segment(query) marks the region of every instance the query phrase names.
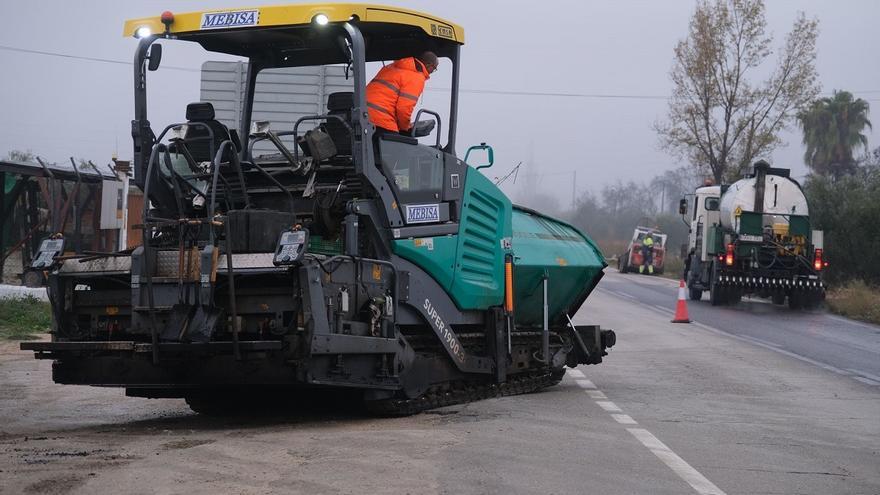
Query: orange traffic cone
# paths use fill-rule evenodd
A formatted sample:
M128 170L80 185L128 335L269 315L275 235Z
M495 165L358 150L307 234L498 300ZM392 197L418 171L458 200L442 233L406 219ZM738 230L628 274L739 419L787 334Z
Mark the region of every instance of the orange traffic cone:
M678 292L678 299L675 314L672 323L690 323L691 321L688 314L686 299L686 289L684 280L681 280Z

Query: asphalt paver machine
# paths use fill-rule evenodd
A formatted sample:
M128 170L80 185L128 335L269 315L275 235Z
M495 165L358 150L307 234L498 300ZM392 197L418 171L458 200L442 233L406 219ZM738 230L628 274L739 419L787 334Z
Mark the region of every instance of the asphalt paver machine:
M347 4L275 6L175 14L127 21L124 35L140 38L134 59L135 118L132 122L134 179L150 202L138 226L144 231L142 247L99 257L57 259L53 253L40 253L53 262L48 285L54 316L52 341L22 344L39 358L53 359L53 378L58 383L125 387L128 396L185 398L196 412L225 412L249 403L240 397L295 397L298 389L329 387L360 391L369 410L384 414L408 414L429 408L500 395L529 392L559 382L566 366L600 363L615 340L614 332L595 325L576 325L570 320L603 275L604 258L591 240L574 227L532 210L517 207L489 180L455 155L462 27L430 15L395 7ZM212 104L198 101L186 107L186 121L155 128L148 119L147 87L150 71L160 69L162 48L189 42L213 52L245 57L248 62L240 129L230 129L218 121ZM418 112L436 123L431 144L404 135L377 135L368 118L365 94L367 64L416 55L428 49L452 64L449 121L429 109ZM258 74L269 69L342 64L350 78L351 91L326 94L327 112L304 116L281 130L252 118ZM275 152L258 155L255 149L268 146Z

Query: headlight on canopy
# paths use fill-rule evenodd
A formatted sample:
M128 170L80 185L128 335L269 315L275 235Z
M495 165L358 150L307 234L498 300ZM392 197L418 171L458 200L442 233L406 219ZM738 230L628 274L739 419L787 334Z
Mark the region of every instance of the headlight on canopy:
M320 26L324 26L328 24L329 20L328 16L322 13L318 13L320 14L316 14L313 18L313 22L317 25Z

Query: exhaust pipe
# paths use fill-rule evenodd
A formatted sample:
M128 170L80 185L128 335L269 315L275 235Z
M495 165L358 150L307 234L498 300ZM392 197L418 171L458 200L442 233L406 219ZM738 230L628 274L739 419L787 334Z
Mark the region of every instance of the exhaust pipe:
M756 213L763 213L766 184L766 176L767 172L770 168L770 166L766 161L760 160L754 164L754 175L756 179L755 192L755 198L753 211Z

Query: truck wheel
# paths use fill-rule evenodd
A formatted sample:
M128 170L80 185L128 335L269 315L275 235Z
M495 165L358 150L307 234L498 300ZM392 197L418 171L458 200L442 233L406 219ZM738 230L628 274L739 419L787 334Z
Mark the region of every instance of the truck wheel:
M689 290L689 296L690 300L698 301L701 300L703 292L701 289L691 288Z
M724 290L717 282L713 280L710 284L710 291L709 300L712 306L718 306L724 304Z
M804 309L815 309L820 305L821 301L820 294L811 292L804 295L803 305Z
M713 262L709 268L709 300L712 306L718 306L724 304L727 294L727 290L718 283L719 271L718 267Z
M742 292L733 290L727 294L727 302L731 304L735 304L740 302L742 298Z
M789 308L793 310L799 309L803 307L803 297L801 293L797 291L793 291L788 295L788 300Z

